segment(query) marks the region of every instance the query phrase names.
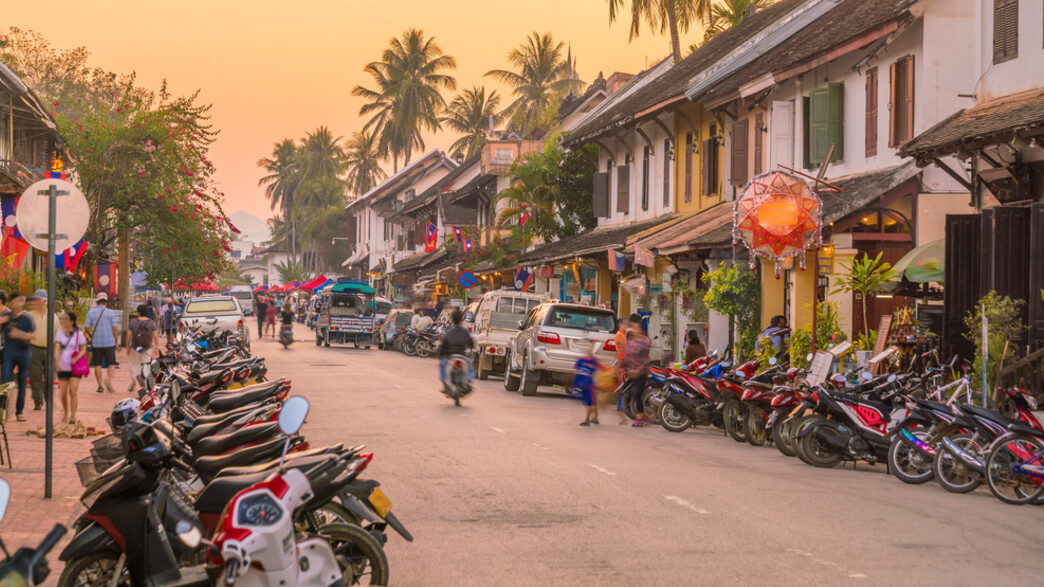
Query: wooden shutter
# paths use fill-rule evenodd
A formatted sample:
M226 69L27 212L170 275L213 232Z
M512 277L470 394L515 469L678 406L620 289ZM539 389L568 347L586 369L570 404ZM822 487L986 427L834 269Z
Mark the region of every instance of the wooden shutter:
M772 103L770 130L772 138L769 151L770 161L769 168L774 168L778 165L784 165L788 167L794 167L794 137L795 105L794 101L777 101Z
M671 183L672 169L670 153L671 139L665 139L663 146L663 154L662 158L663 172L663 204L665 211L671 210Z
M835 144L835 149L831 161L835 162L844 159L844 83L828 83L827 142L824 146L824 154L830 144Z
M650 168L650 149L647 145L643 150L642 173L641 200L641 208L644 212L649 209Z
M692 194L693 188L692 184L693 166L693 152L694 138L692 133L686 133L686 142L684 150L685 163L684 176L684 200L687 204L692 201Z
M866 72L866 117L865 140L865 156L869 157L877 154L878 130L878 72L877 68L872 68Z
M764 113L758 113L755 117L754 142L754 174L757 175L761 174L763 170L763 138L765 125L764 124Z
M618 167L617 172L617 212L625 214L629 213L629 175L630 165L626 164Z
M914 57L911 55L902 60L903 65L902 67L903 91L902 100L903 116L901 117L902 127L902 135L899 142L905 142L911 140L914 136L914 93L915 89L914 76Z
M810 91L809 124L809 157L811 165L815 166L820 164L824 158L828 142L828 109L829 95L826 87Z
M714 139L710 138L702 142L701 149L701 191L702 195L712 195L714 190L713 173L713 165L712 154L714 150Z
M997 64L1016 58L1018 53L1018 0L994 0L993 47L993 63Z
M749 142L749 119L735 121L733 128L731 156L730 164L731 168L731 183L735 185L742 185L746 183L748 178Z
M593 215L597 218L609 217L609 172L593 173Z
M349 215L347 223L347 235L348 241L352 246L358 242L357 231L357 217L354 215Z

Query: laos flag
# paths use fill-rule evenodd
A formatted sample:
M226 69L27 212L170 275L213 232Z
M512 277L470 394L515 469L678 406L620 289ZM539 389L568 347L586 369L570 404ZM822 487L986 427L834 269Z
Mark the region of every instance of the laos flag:
M521 267L516 268L514 283L514 290L522 292L527 291L533 282L533 275Z
M462 228L455 226L453 226L452 229L455 241L459 243L463 241Z

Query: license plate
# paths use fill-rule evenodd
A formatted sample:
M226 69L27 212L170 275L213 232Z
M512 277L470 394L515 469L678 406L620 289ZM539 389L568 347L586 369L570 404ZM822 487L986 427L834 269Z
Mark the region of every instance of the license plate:
M392 503L379 488L375 488L369 497L369 501L379 515L384 519L392 507Z

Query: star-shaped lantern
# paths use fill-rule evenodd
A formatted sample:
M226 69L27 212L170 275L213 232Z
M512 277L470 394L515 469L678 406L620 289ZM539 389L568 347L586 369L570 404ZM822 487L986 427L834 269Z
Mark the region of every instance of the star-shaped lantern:
M822 214L822 202L806 181L798 175L782 171L773 171L755 177L744 187L735 205L734 244L742 241L750 252L751 270L755 268L755 255L774 260L777 278L782 270L783 259L798 256L801 268L805 267L805 250L817 248L821 242Z

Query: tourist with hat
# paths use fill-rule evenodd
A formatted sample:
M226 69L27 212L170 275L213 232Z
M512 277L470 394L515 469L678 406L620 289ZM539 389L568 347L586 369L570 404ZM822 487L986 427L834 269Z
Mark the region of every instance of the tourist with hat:
M33 336L30 342L30 352L29 381L35 410L40 411L47 398L45 383L48 352L47 337L47 317L46 313L47 299L47 291L39 289L27 300L26 312L34 327ZM56 329L59 321L55 319Z
M90 365L93 367L98 385L97 392L102 393L106 390L112 393L116 393L112 383L116 361L116 352L118 348L119 332L118 323L115 313L108 308L108 295L104 292L99 292L96 297L96 306L88 312L85 321L85 328L91 348ZM102 367L106 368L108 379L103 382Z

